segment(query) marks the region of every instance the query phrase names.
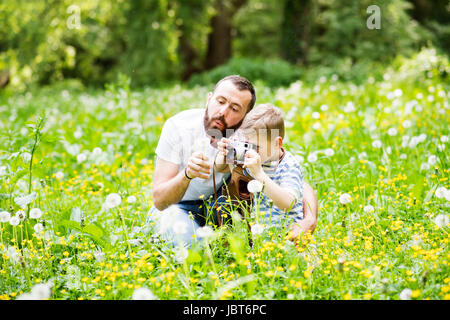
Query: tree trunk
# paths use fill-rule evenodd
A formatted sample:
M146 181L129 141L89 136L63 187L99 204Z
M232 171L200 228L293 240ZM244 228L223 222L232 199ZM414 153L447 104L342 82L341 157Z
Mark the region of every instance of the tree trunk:
M310 42L311 22L312 4L312 0L286 0L285 2L282 26L281 46L283 58L292 63L300 63L305 64L307 60Z
M215 7L217 14L212 17L210 22L211 32L208 36L208 43L204 66L206 70L208 70L225 63L232 57L232 18L236 13L246 2L246 0L215 0Z

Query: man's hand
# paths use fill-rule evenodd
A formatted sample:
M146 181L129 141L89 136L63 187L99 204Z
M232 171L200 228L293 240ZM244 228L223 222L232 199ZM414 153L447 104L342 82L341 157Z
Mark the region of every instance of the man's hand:
M252 150L248 150L245 154L245 156L243 168L247 168L249 169L252 176L256 179L261 181L262 183L261 179L263 176L264 172L261 165L261 160L260 156L256 151Z
M211 165L209 162L209 158L201 152L194 152L188 160L188 162L186 168L186 174L191 178L197 178L208 179L211 173Z
M297 244L301 236L304 232L303 228L298 225L297 223L293 223L291 228L287 236L289 240Z
M299 221L297 224L302 228L305 233L310 229L311 235L314 231L317 223L318 213L318 202L316 194L312 188L309 184L305 182L304 184L303 199L303 209L304 215L303 220Z

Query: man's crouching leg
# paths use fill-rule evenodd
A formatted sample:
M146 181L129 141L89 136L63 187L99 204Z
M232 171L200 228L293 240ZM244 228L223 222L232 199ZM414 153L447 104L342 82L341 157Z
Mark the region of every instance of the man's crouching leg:
M175 204L161 211L152 206L149 211L147 219L147 223L153 226L153 230L165 240L172 244L174 246L180 245L185 246L190 246L194 238L194 235L199 227L198 223L189 217L189 212L181 208Z

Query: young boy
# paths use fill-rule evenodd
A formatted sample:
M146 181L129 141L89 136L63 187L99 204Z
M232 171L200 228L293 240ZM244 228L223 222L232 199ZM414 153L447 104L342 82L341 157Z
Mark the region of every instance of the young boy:
M243 168L247 168L252 177L262 183L263 190L254 194L254 209L265 213L264 218L266 224L277 223L288 224L293 221L290 231L290 239L297 238L303 230L295 223L303 219L303 175L301 166L291 153L287 151L282 147L285 129L282 111L276 107L268 104L264 104L256 107L246 115L242 124L238 130L230 139L222 138L218 143L219 152L216 157L215 165L218 171L227 173L232 165L228 166L226 162L227 149L232 139L242 140L257 145L257 152L249 149L245 154Z

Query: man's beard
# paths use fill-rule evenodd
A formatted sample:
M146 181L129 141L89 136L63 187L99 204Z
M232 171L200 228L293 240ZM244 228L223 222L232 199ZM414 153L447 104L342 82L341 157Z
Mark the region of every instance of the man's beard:
M239 123L229 128L223 116L224 115L216 116L210 119L208 115L208 106L205 111L204 120L204 126L206 133L210 136L215 140L219 140L223 137L228 138L239 128L243 121L243 118ZM216 126L215 121L217 121L221 123L223 127L222 131Z

